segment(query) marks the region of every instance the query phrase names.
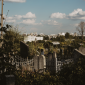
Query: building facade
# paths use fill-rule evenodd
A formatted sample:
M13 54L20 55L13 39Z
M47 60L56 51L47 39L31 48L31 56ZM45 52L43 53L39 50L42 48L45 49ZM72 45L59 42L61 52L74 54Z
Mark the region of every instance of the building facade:
M29 41L30 42L39 40L43 40L43 37L32 36L30 35L28 36L24 36L24 41L25 43Z

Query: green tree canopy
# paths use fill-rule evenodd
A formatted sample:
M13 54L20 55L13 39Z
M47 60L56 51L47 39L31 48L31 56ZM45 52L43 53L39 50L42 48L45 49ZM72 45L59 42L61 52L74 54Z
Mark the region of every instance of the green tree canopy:
M23 41L23 39L20 33L16 27L11 26L10 28L9 26L9 28L5 34L4 33L3 39L4 37L4 42L6 42L7 46L6 44L5 49L8 51L12 51L10 50L16 51L20 51L20 41ZM7 49L8 49L9 50L7 50Z
M66 31L65 38L69 39L67 38L70 38L70 34L67 32Z

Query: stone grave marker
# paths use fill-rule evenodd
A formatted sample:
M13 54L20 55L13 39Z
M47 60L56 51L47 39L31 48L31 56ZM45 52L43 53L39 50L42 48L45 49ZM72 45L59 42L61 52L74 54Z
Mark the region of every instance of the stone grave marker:
M27 46L24 42L20 42L20 49L21 57L26 58L28 57L29 48L28 45Z
M79 51L83 52L82 51L83 47L79 47Z
M52 65L51 64L52 57L52 53L51 52L48 56L48 66Z
M34 68L37 72L39 68L39 55L35 55L37 56L34 56L33 60L34 58Z
M46 60L44 55L40 55L42 56L39 56L39 69L42 69L46 68Z
M46 60L44 55L39 55L41 56L38 55L36 56L34 56L33 60L34 58L34 70L37 71L41 70L41 73L46 67Z
M82 51L83 54L85 54L85 48L83 48Z
M15 79L14 75L5 75L5 82L4 80L5 85L15 85Z

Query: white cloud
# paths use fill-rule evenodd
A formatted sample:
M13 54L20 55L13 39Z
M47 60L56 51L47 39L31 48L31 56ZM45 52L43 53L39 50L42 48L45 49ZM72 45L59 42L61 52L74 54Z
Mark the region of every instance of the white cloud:
M25 23L32 24L37 24L35 25L39 24L39 23L35 23L35 20L33 19L28 19L31 18L36 18L35 14L33 14L30 12L29 12L25 15L16 15L12 17L6 17L6 15L4 15L4 17L7 23L8 22L16 22L17 19L21 19L24 18L22 19L26 18L28 20L23 20L23 23L27 24ZM41 24L42 23L40 23L40 24Z
M20 20L23 19L21 20L23 21L19 22L16 23L20 23L32 25L42 25L42 23L35 23L35 19L33 18L36 18L35 14L34 14L30 12L29 12L25 15L16 15L12 17L8 17L6 18L5 14L4 17L7 23L8 22L16 22L16 20Z
M58 22L54 20L48 20L48 24L51 25L58 25Z
M35 22L35 20L33 19L26 19L28 20L23 20L23 22L21 23L28 24L34 24Z
M6 15L3 15L4 18L6 22L11 22L9 23L13 22L12 23L17 21L12 17L6 17Z
M56 13L52 13L50 17L51 18L57 18L64 19L62 18L69 19L80 19L85 20L85 11L84 11L81 9L77 9L75 10L71 13L69 13L69 15L64 14L66 13L58 13L60 12Z
M85 19L85 11L82 10L82 9L79 9L75 10L67 16L67 19Z
M17 2L22 3L27 1L25 0L5 0L3 1L12 2Z
M43 21L44 20L40 21L44 23L42 24L54 25L59 25L59 23L57 21L53 20L47 20Z
M22 19L26 18L27 19L32 18L36 18L35 14L34 14L30 12L29 12L25 15L16 15L12 17L7 17L7 19L21 19L24 18ZM5 14L4 17L6 18Z
M85 15L85 11L82 11L82 9L76 9L78 10L74 10L71 14L70 12L69 16L76 16L81 15Z
M19 19L23 18L22 17L21 15L15 15L14 18Z
M16 22L16 20L6 20L6 22L10 22L11 23Z
M57 12L59 13L52 13L50 17L53 18L58 18L62 19L66 17L66 14L65 13L61 13Z
M24 20L20 23L31 25L42 25L42 23L35 23L35 19L28 19Z
M30 12L26 13L28 14L21 16L24 18L36 18L35 14L33 14Z
M29 12L25 15L15 15L14 17L18 19L25 18L36 18L35 14L34 14L30 12Z

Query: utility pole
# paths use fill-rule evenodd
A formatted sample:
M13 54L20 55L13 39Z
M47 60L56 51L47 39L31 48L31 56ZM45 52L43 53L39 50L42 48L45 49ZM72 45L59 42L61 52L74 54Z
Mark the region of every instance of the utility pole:
M3 0L2 0L1 11L1 29L3 26ZM1 37L3 40L3 31L1 31Z

